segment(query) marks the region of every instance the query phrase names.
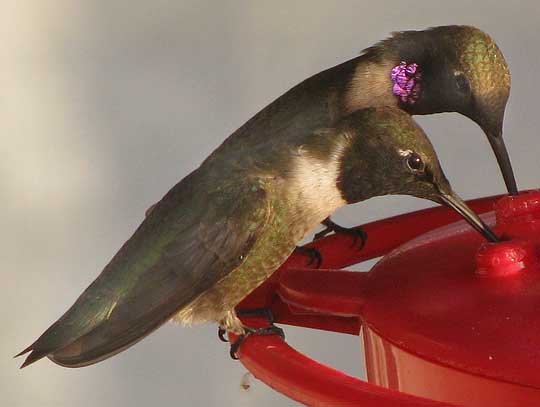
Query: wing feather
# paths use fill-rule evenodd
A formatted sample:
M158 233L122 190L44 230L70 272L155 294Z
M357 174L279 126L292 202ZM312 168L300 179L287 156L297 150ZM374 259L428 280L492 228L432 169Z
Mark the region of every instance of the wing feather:
M20 354L31 351L22 367L48 355L51 360L64 366L77 367L96 363L125 349L143 338L169 319L175 313L240 265L270 219L270 207L267 193L258 180L250 182L248 177L207 177L194 172L179 183L160 201L130 239L124 245L98 277L82 294L71 308L40 337Z

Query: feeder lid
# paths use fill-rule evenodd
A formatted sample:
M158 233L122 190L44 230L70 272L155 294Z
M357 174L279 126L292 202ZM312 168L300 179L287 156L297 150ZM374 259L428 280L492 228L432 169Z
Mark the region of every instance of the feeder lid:
M487 243L464 221L432 231L400 247L383 258L369 273L365 304L362 310L362 322L382 337L407 351L432 361L471 373L540 389L540 272L537 259L539 230L535 216L540 218L540 193L508 198L496 207L499 224L498 233L513 238L496 244ZM495 225L495 213L483 218L490 225ZM501 216L505 217L507 224L501 225Z

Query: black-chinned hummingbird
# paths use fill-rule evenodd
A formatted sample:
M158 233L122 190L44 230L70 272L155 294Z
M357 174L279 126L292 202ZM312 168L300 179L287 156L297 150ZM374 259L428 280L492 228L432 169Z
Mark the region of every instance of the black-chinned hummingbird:
M30 352L23 367L45 356L62 366L77 367L99 362L131 346L171 318L186 324L205 321L216 321L227 330L243 334L244 328L234 311L235 306L279 267L289 256L298 242L320 222L340 207L378 196L393 194L406 194L448 205L460 212L469 223L491 241L497 240L496 236L463 202L453 191L441 169L436 155L426 135L407 113L395 108L381 107L357 111L339 121L336 126L308 132L291 140L276 138L265 144L238 144L236 149L219 149L198 168L173 187L156 206L97 278L81 295L70 309L31 345L19 354Z
M331 127L342 118L356 110L368 107L387 106L398 107L410 114L421 115L443 112L458 112L475 121L484 131L494 152L510 194L517 195L517 188L512 168L502 135L504 113L510 90L510 72L502 53L491 37L477 28L468 26L441 26L424 30L399 32L367 49L360 56L312 76L285 93L263 109L236 131L216 152L272 145L279 139L292 147L303 134L324 127ZM323 223L331 230L344 230L328 220Z

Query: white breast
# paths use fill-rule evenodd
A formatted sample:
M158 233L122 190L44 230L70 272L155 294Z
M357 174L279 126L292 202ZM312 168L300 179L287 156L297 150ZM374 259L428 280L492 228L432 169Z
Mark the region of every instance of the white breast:
M317 223L329 216L338 208L347 204L336 185L339 174L339 162L343 153L344 145L339 143L332 152L323 160L315 157L303 148L299 148L298 154L294 156L293 168L288 183L289 196L297 202L302 216L307 216L311 222Z

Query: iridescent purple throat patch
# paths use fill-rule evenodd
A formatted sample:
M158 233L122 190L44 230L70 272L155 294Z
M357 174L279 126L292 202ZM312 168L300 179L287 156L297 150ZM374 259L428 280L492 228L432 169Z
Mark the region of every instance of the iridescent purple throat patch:
M417 101L420 94L422 75L417 63L407 64L406 62L402 62L391 70L391 79L394 83L393 88L393 93L404 103L413 104Z

